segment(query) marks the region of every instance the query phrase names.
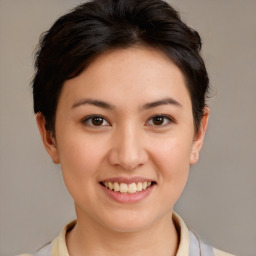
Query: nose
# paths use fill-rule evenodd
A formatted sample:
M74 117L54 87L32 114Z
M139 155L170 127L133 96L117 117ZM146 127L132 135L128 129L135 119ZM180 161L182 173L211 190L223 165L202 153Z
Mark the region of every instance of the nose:
M126 127L113 136L114 143L109 153L109 161L111 165L117 166L125 170L133 170L143 165L147 162L148 158L148 154L143 145L143 140L141 135L136 128L132 127Z

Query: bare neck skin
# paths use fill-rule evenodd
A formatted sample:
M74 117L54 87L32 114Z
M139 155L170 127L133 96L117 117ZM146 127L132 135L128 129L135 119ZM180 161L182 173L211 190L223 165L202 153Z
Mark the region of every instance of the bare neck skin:
M171 213L158 220L151 226L136 232L119 232L107 229L107 228L92 220L86 219L78 220L76 225L66 236L66 240L67 246L70 256L82 256L86 255L95 256L141 256L145 255L150 256L156 255L167 256L175 256L177 252L179 241L178 233L172 220Z

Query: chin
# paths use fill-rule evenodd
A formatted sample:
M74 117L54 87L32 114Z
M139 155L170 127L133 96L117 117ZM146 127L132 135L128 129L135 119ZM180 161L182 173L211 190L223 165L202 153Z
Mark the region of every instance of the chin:
M111 230L115 232L124 233L132 233L142 231L148 228L151 225L144 223L138 223L137 221L131 222L130 221L128 222L124 220L123 219L122 223L116 223L116 222L111 225L110 224L112 223L108 223L108 226L105 226L110 230Z
M130 212L123 213L119 215L120 214L114 214L112 215L108 218L103 220L102 223L106 228L115 232L126 233L137 232L145 230L151 226L156 222L158 218L155 216L149 216L148 213L150 212L142 213L134 212L128 211Z

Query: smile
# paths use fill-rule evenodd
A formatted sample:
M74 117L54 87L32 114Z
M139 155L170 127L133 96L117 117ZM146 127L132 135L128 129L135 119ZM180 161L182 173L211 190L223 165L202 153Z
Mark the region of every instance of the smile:
M102 182L101 184L108 189L113 191L122 193L123 194L133 194L144 191L145 190L154 184L154 182L150 182L146 181L142 182L134 182L129 184L123 183L113 182L105 181L107 182Z

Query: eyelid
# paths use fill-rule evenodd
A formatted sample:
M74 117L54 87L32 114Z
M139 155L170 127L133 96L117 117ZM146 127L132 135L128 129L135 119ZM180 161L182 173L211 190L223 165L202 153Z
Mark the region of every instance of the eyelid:
M107 118L99 114L94 114L87 116L82 119L81 122L84 125L91 127L98 128L107 126L111 126L111 125ZM87 122L93 118L102 118L106 123L107 121L107 125L101 125L97 126L92 124L90 124Z
M167 126L168 124L175 123L174 117L173 119L171 116L164 114L156 114L152 116L146 121L146 123L150 123L148 122L154 119L152 118L158 117L165 118L163 119L168 119L168 123L166 124L160 125L150 124L150 126L159 127L159 128Z

